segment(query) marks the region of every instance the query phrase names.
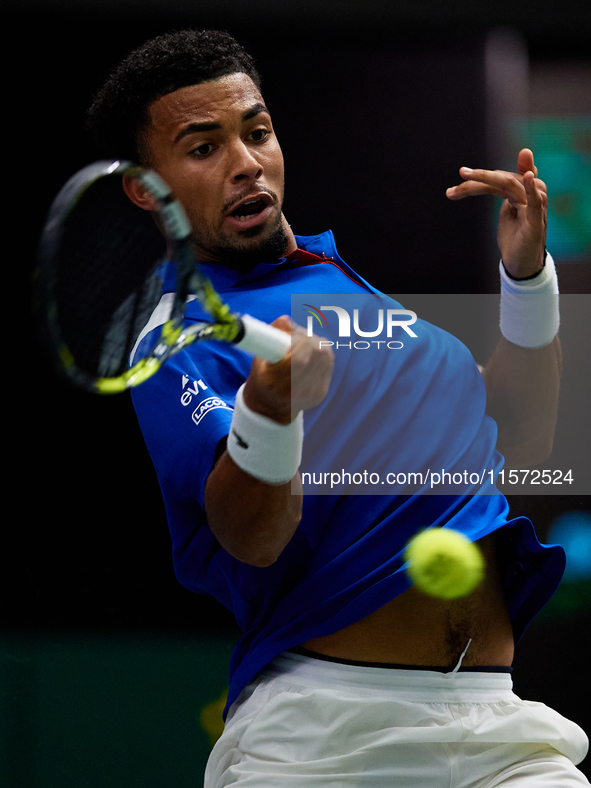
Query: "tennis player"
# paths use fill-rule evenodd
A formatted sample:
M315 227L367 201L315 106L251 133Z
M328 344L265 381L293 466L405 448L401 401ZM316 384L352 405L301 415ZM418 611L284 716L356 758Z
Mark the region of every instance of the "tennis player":
M415 339L383 365L367 368L364 381L352 374L353 355L319 340L290 318L292 294L341 294L344 300L381 295L339 257L331 231L310 237L295 235L283 214L284 162L252 59L232 37L216 31L180 31L151 40L130 55L109 77L88 113L103 155L134 159L155 169L170 185L188 211L200 262L225 300L238 312L246 311L292 334L292 354L275 365L251 358L233 346L205 342L183 351L133 394L134 405L159 478L172 537L174 566L179 581L194 592L211 594L234 613L243 633L232 655L225 731L212 750L205 776L205 786L405 788L572 788L590 784L576 766L587 753L588 739L578 726L540 703L520 700L512 691L511 665L516 641L559 584L566 560L561 547L541 545L528 518L509 519L506 498L472 489L453 495L302 495L301 469L311 462L327 468L352 441L394 461L420 462L431 454L447 467L468 460L483 468L501 466L503 452L513 468L541 462L552 446L560 365L557 299L507 299L501 316L502 339L482 374L467 350L453 336L418 320ZM451 200L489 193L503 198L498 233L502 293L558 294L553 258L545 250L547 195L529 150L520 151L515 172L461 169L462 182L447 191ZM470 596L450 602L426 596L410 585L401 555L410 536L429 525L455 528L480 545L486 560L486 578ZM150 211L150 198L131 180L125 187L130 200ZM368 414L379 411L381 428L370 435ZM202 317L200 305L188 304L187 321ZM487 405L503 416L498 428L487 412ZM371 233L360 227L371 249Z

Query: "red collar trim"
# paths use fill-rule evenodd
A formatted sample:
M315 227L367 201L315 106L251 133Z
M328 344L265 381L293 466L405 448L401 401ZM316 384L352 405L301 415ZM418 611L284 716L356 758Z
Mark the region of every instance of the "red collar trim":
M316 264L326 262L330 260L323 255L322 257L299 248L298 248L285 258L285 262L292 265L294 264L305 265Z
M301 267L309 265L328 263L334 265L349 279L372 293L374 292L362 282L352 276L334 262L333 257L326 257L325 255L319 256L299 248L285 258L285 263L291 267Z

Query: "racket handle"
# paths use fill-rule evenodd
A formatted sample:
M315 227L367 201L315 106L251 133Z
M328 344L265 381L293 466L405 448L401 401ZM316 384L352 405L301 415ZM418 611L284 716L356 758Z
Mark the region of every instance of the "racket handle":
M248 315L241 315L244 331L243 337L237 342L237 346L270 363L276 363L285 357L291 349L291 336L285 332Z

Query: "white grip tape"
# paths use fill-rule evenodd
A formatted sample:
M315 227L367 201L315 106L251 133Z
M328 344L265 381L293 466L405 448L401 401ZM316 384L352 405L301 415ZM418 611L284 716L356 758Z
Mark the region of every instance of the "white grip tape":
M285 357L291 349L291 335L246 314L241 316L245 331L244 336L237 346L270 363L276 363Z
M245 404L243 396L244 384L237 392L235 407L227 443L227 451L234 462L247 473L257 479L271 485L285 484L294 477L301 463L304 433L302 411L289 425L282 425L267 417L253 411Z
M501 261L500 265L501 285L500 328L504 337L514 344L528 348L540 348L550 344L558 332L560 323L559 306L559 290L555 266L551 255L547 254L544 268L536 277L527 280L515 281L508 276Z

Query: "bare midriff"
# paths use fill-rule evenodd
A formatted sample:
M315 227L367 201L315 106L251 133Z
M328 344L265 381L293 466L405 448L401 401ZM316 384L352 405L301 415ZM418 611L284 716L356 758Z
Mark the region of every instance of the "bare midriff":
M485 578L476 590L466 597L450 601L446 601L429 596L412 587L371 614L341 630L325 636L311 639L301 644L305 648L330 657L358 661L420 666L454 667L471 638L470 645L462 661L462 666L510 666L514 657L514 641L511 623L501 585L496 553L496 534L491 534L478 542L486 562Z

